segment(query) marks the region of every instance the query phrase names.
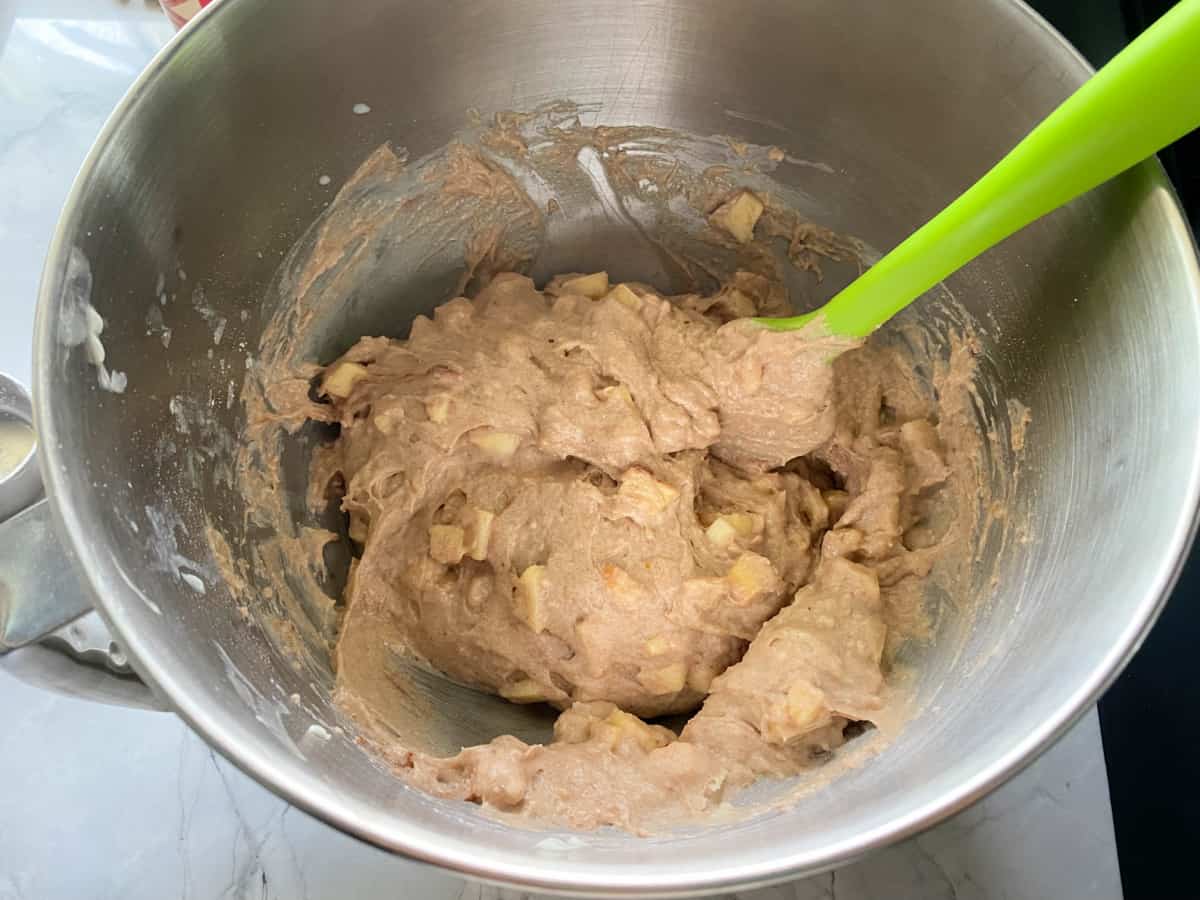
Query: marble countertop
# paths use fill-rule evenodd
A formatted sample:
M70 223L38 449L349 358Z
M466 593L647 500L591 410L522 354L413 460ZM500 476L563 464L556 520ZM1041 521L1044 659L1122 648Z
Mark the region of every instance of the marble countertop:
M80 701L27 685L0 669L0 868L0 900L215 898L385 898L503 900L527 895L465 882L454 875L384 853L337 832L274 796L221 758L173 715ZM43 256L72 176L107 114L136 74L173 32L160 12L138 0L0 0L0 272L0 306L5 316L0 335L0 368L28 383L34 299ZM1121 890L1098 719L1092 709L1054 748L1002 788L941 826L827 875L736 895L744 900L795 900L1046 898L1119 898Z

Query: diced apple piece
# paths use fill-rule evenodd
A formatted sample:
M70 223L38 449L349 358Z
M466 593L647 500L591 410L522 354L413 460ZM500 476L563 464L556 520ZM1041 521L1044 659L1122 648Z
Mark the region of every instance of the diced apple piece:
M444 394L437 394L425 400L425 405L426 413L430 421L436 424L441 424L447 422L450 405L450 398Z
M574 277L563 282L561 289L564 294L577 294L593 299L598 299L604 296L609 291L609 280L607 272L601 272Z
M627 387L621 384L601 388L596 391L597 398L606 403L611 402L620 402L630 407L634 406L634 401L631 393Z
M688 671L687 682L687 686L692 690L701 694L707 694L710 689L712 681L716 678L719 673L713 668L709 666L695 666Z
M716 518L706 530L706 535L710 543L722 548L726 548L732 545L738 536L738 532L725 516Z
M622 738L628 738L637 743L643 750L648 752L666 745L670 741L665 733L666 729L656 729L635 716L616 708L604 721L615 729L618 740Z
M789 718L793 725L800 729L806 729L812 726L824 711L824 694L807 681L799 681L788 690L786 704Z
M671 485L656 479L644 469L635 467L626 471L622 476L618 494L640 508L652 513L660 513L679 498L679 491Z
M802 479L795 485L797 491L794 496L795 508L799 518L813 530L820 530L830 526L831 520L830 508L822 492L806 480Z
M658 668L638 671L637 679L640 684L654 695L664 695L678 693L685 686L687 678L687 668L685 663L680 662Z
M763 736L771 743L783 744L820 726L827 715L824 693L810 682L801 680L790 687L781 702L777 702L767 714L762 729Z
M507 460L513 456L520 444L520 435L509 432L486 429L481 429L469 434L468 439L486 454L496 460Z
M828 509L828 522L830 526L835 525L844 513L850 501L850 496L846 491L838 490L829 490L822 492L822 497Z
M493 513L486 510L473 508L467 511L465 529L464 545L466 555L477 561L486 560L493 523L495 517Z
M368 374L366 367L360 364L351 362L342 362L326 372L321 385L321 392L326 395L341 399L348 397L356 383Z
M545 565L530 565L519 576L516 597L516 614L534 633L540 633L546 629L546 613L543 595L545 584Z
M740 243L747 243L752 239L755 226L764 209L762 201L750 191L742 190L734 197L714 210L709 217L711 223L727 232Z
M757 529L761 526L761 517L755 514L749 513L731 513L722 517L728 520L740 537L745 538L752 537Z
M667 652L670 648L670 641L663 635L658 635L647 640L644 644L644 650L647 656L658 656Z
M386 406L382 411L373 414L372 423L382 434L391 434L399 424L405 420L405 412L402 406L396 405Z
M763 595L777 588L779 581L777 573L769 560L757 554L748 552L742 554L735 562L726 575L734 601L740 605L749 604Z
M611 299L632 310L637 310L641 308L642 304L642 300L634 291L624 284L619 284L605 295L605 299Z
M433 525L430 530L430 555L435 561L445 565L457 564L464 554L464 529L451 525Z
M706 534L710 542L719 547L726 548L730 546L738 539L747 539L753 536L756 526L755 518L752 514L744 513L730 513L717 517L707 529Z
M546 691L542 685L531 679L525 679L509 685L500 686L499 692L502 697L514 703L532 703L541 702L547 699Z

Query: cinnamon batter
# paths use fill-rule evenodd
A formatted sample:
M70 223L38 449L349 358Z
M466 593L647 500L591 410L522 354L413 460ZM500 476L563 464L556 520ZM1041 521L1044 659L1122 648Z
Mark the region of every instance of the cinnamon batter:
M660 297L643 284L608 285L607 275L561 276L540 290L525 276L503 272L472 299L458 298L417 319L407 340L364 338L324 371L319 385L341 434L316 460L317 489L337 485L361 556L351 571L335 656L339 698L347 708L369 706L387 653L401 653L457 681L520 703L547 702L561 709L553 744L531 746L509 735L443 760L394 746L387 753L414 783L439 796L469 800L543 821L587 828L611 824L633 829L704 812L760 776L792 776L844 743L848 728L875 721L886 709L885 649L911 611L912 588L937 559L937 535L927 521L927 503L949 475L930 408L893 375L893 358L813 332L773 332L732 316L766 307L753 278L739 277L715 296ZM644 719L699 709L679 734Z

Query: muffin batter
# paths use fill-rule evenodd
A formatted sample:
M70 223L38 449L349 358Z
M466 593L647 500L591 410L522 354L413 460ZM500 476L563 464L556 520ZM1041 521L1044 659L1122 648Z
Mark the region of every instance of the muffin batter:
M931 411L874 352L813 332L773 332L734 317L766 306L765 279L743 273L715 296L660 297L642 284L609 285L607 274L560 276L541 291L524 275L498 274L474 299L456 298L415 321L407 341L364 338L323 371L317 388L341 434L317 455L314 491L337 491L361 556L351 568L335 657L339 700L370 728L372 700L384 689L384 658L397 653L459 681L519 703L547 702L561 709L553 744L531 746L509 735L443 760L398 747L396 737L375 729L378 748L415 783L435 794L581 828L610 824L634 828L702 812L761 776L792 776L843 743L851 726L875 721L885 708L885 650L912 614L913 588L937 558L937 534L927 520L927 502L948 474ZM679 734L644 719L698 709Z

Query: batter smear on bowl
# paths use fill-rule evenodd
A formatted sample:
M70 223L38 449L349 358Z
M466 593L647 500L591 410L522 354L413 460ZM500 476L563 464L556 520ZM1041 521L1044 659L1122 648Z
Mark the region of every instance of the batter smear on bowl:
M758 778L791 776L828 757L850 734L886 714L888 654L917 620L921 585L943 546L928 514L949 474L931 403L913 388L894 355L805 332L777 333L733 317L764 306L763 279L743 273L715 295L662 297L641 283L610 285L606 273L555 277L542 291L526 276L501 272L471 299L456 298L414 322L407 340L365 337L319 375L320 417L340 424L340 435L316 454L314 491L337 490L360 556L351 567L334 657L339 701L370 731L385 656L398 653L456 681L519 703L549 703L561 710L551 743L534 746L508 735L444 759L407 749L376 730L377 748L415 784L432 793L579 829L610 825L637 829L706 812ZM646 719L695 712L678 733Z

